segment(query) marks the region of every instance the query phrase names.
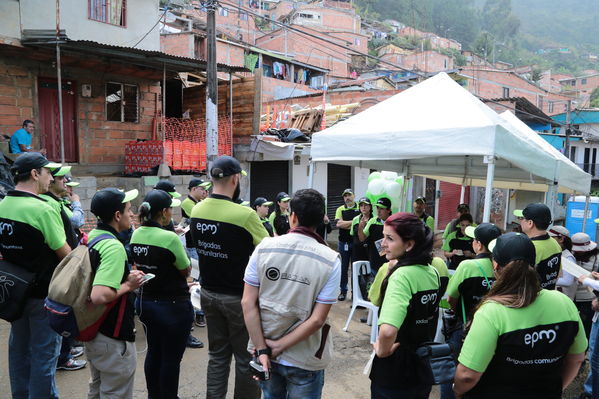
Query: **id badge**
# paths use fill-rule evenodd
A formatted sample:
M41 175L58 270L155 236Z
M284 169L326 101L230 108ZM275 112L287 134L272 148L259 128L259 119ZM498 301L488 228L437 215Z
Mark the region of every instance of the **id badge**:
M349 246L348 243L345 243L344 246L344 251L348 251L349 250Z

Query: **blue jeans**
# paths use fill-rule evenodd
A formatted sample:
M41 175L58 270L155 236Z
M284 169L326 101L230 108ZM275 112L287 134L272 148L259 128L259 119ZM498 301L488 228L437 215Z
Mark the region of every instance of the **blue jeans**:
M161 301L142 299L136 301L136 306L140 319L145 324L148 347L144 368L149 399L176 399L178 394L180 365L186 346L186 342L194 317L193 309L190 301Z
M419 385L399 387L392 388L380 386L373 382L371 382L371 399L397 399L401 398L412 399L428 399L432 388L432 385Z
M340 291L343 293L347 293L348 289L348 270L350 266L351 255L353 248L353 242L343 242L341 240L338 244L338 251L341 257L341 272Z
M447 342L452 347L455 358L457 359L459 355L461 349L464 332L462 329L457 329L451 333ZM455 397L452 385L452 382L447 384L441 384L440 388L441 396L440 394L441 399L454 399Z
M61 341L61 337L49 326L46 312L43 307L43 299L27 299L23 315L17 320L11 323L11 327L9 339L9 369L12 397L14 399L43 398L58 398L58 393L55 382L55 376Z
M263 399L320 399L324 382L324 370L315 371L311 371L295 367L281 365L277 363L271 362L272 371L270 380L260 382L261 387L263 394Z
M599 398L599 349L595 347L599 342L598 338L599 332L599 319L595 322L593 322L591 332L589 339L589 346L587 355L590 360L590 367L588 377L583 386L585 394L592 395L592 399Z
M74 344L74 338L70 337L62 337L61 345L60 350L58 361L58 365L63 365L67 363L71 358L72 360L72 356L70 352Z

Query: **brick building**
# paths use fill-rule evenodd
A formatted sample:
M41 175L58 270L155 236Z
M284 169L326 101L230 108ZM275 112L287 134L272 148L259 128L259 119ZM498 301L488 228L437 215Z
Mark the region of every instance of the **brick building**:
M512 71L506 70L502 70L480 67L466 67L460 68L460 75L464 80L464 85L471 93L482 98L489 99L516 97L523 97L547 114L552 115L557 114L566 110L568 102L573 98L560 94L552 93L523 78L519 75Z
M380 58L385 61L392 63L401 67L404 69L424 72L428 73L446 71L454 68L454 61L453 57L445 55L433 50L428 51L413 51L406 54L402 54L398 52L388 53L383 54Z
M433 33L429 32L424 32L411 27L405 27L400 28L397 32L399 36L408 37L415 37L424 40L428 41L433 48L438 49L452 49L460 51L462 48L461 43L458 42L452 39L441 37Z

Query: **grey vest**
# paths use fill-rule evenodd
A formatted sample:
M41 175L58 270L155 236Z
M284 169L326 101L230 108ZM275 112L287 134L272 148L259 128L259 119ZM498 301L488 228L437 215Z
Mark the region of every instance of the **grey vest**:
M260 281L259 294L259 305L264 338L275 340L289 333L310 317L318 295L330 277L335 263L339 256L337 252L319 243L315 239L301 234L292 233L282 236L264 239L257 249L257 275ZM302 369L314 371L325 369L332 356L332 341L329 324L325 324L322 328L304 340L284 351L275 361L284 361ZM247 348L254 350L251 340Z

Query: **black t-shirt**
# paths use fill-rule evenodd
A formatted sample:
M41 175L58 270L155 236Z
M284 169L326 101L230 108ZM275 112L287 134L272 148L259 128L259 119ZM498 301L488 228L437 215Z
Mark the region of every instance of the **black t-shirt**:
M256 212L250 208L232 202L230 198L221 195L213 194L192 209L190 229L192 233L194 247L197 249L202 283L202 287L212 292L241 296L244 288L243 276L250 257L256 245L260 243L268 234Z
M352 221L354 217L360 214L359 208L355 203L353 208L348 208L344 205L340 206L336 211L335 218L339 220L346 221ZM339 228L339 241L344 242L351 242L352 238L350 234L350 229L343 229Z

